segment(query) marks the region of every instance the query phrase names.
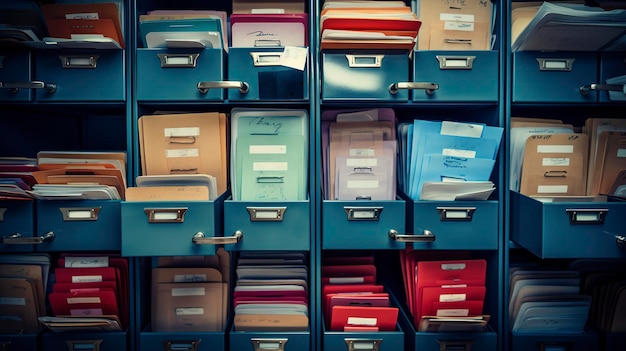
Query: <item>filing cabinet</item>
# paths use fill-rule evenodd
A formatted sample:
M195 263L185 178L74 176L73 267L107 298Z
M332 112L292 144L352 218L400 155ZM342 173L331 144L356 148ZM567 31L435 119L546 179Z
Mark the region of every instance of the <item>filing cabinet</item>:
M22 201L17 203L9 201L0 201L0 232L2 237L2 241L0 245L0 252L33 252L35 243L31 241L35 234L35 208L34 201Z
M0 53L0 83L1 81L0 101L6 102L11 101L19 101L24 102L33 100L32 88L41 85L41 89L44 85L34 81L31 69L32 63L32 53L27 50L5 50Z

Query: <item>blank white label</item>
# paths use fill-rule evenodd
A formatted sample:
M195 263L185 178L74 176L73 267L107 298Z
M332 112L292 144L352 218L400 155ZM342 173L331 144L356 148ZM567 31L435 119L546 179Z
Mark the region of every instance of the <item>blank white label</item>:
M171 291L171 296L204 296L205 294L205 288L199 287L201 288L173 288Z
M375 189L379 188L379 182L376 180L364 181L366 180L352 180L347 182L347 187L351 189L356 189L354 188L363 189Z
M464 263L450 263L446 264L441 264L441 269L444 270L462 270L466 268L466 264Z
M566 69L567 67L567 62L565 61L555 61L547 60L545 61L544 62L544 67L548 69Z
M467 211L463 210L449 210L445 211L445 218L455 219L468 218L468 214Z
M198 157L199 155L199 151L196 147L191 149L169 149L165 150L166 158L173 158L192 157Z
M352 217L356 219L371 219L375 218L376 214L376 212L372 210L367 211L363 210L358 210L360 211L352 211Z
M198 307L191 307L189 308L176 308L175 311L176 315L179 316L200 315L204 315L204 308Z
M446 121L442 121L440 132L441 135L463 136L465 137L480 138L482 134L483 130L483 125L456 122Z
M540 153L573 153L574 151L574 146L572 145L537 145L537 152Z
M465 301L466 299L466 294L441 294L439 300L439 302L448 302Z
M278 218L279 214L278 211L274 210L256 210L255 213L255 218L262 219L274 219Z
M104 278L100 275L86 275L84 276L73 276L72 279L72 283L85 283L98 282L102 282Z
M328 279L331 284L345 284L360 283L364 283L364 278L362 277L332 277Z
M288 163L286 162L254 162L253 165L253 171L287 171L288 169Z
M377 318L372 318L352 317L348 317L347 323L348 325L363 326L376 326L377 324Z
M371 157L375 156L375 150L373 149L361 148L363 149L350 149L349 152L349 156L354 157Z
M570 158L543 158L542 163L543 166L562 166L566 167L570 165Z
M164 131L165 137L180 137L199 136L200 134L200 128L198 127L186 127L184 128L165 128ZM189 60L186 58L183 59L186 63Z
M351 167L376 167L377 165L377 158L349 158L347 159L346 160L346 166Z
M442 154L445 156L452 156L468 158L475 158L476 154L476 151L470 150L450 149L443 149Z
M67 217L71 219L89 219L93 217L93 211L91 210L68 210L67 213Z
M249 154L286 154L287 152L287 146L285 145L250 145L249 148Z
M188 57L174 56L165 56L165 63L168 65L186 65L190 64L190 58Z
M568 185L554 185L550 186L546 185L541 185L537 187L537 193L567 193L568 189Z
M100 304L102 300L98 297L74 297L72 298L68 298L66 299L68 304L90 304L88 303L95 304Z
M176 212L154 212L153 217L153 219L157 221L176 220L178 219L178 213Z
M470 314L468 309L441 309L436 311L436 316L443 317L466 317Z

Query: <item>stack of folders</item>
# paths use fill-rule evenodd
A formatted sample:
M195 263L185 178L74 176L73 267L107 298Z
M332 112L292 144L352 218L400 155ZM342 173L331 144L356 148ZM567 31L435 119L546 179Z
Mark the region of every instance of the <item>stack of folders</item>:
M552 334L557 333L567 333L578 334L583 333L587 321L591 303L591 296L580 294L580 281L579 272L574 270L559 270L555 269L549 270L522 266L510 267L509 282L510 291L509 302L509 322L513 332L546 333Z
M422 50L490 50L493 42L492 38L495 22L495 12L496 8L491 1L475 0L469 0L457 3L453 3L445 1L419 1L416 10L419 18L422 22L418 39L417 49Z
M38 332L40 328L38 317L45 315L45 294L47 287L50 269L50 256L46 254L7 254L0 257L0 331L4 334L30 334Z
M323 5L320 15L320 31L321 39L320 46L321 50L330 49L399 49L412 50L415 45L421 22L406 4L402 1L382 1L378 0L364 1L344 1L326 0Z
M136 179L137 189L132 189L133 200L165 200L165 196L182 196L181 200L206 200L208 191L208 200L213 200L226 191L227 183L226 114L218 112L208 112L204 113L196 113L145 115L138 119L142 175ZM182 192L172 189L168 190L161 187L187 187L190 186L206 187L207 190L190 188ZM148 187L160 187L156 189L148 189Z
M144 48L221 48L228 50L226 34L227 13L223 11L211 10L154 10L139 16L139 29Z
M236 270L237 280L235 285L233 298L234 314L234 331L307 331L309 326L309 309L308 266L305 262L306 254L297 252L242 252L238 258Z
M37 160L33 158L15 157L0 157L0 200L30 200L34 198L30 192L36 183L32 173L38 171Z
M230 275L230 258L228 252L219 247L215 255L211 256L159 257L158 266L152 269L152 332L215 332L224 331L228 312L228 298Z
M399 309L390 305L389 294L384 291L384 287L377 283L376 269L373 256L350 256L332 257L323 257L322 264L322 309L327 328L332 331L361 332L394 331L396 327Z
M321 129L322 133L322 157L325 199L333 200L394 200L396 192L396 119L394 111L388 107L368 110L329 110L322 113Z
M464 123L448 121L432 121L415 119L412 123L402 123L398 126L399 142L399 156L400 170L398 176L403 192L413 200L487 200L496 187L490 179L496 160L504 128L475 123Z
M234 108L231 112L231 156L230 168L231 190L233 200L255 201L268 201L305 200L307 196L308 172L308 114L306 110L292 109L266 109Z
M527 4L520 2L512 4L511 19L511 39L513 51L623 51L626 47L626 10L620 9L606 10L599 6L593 7L582 4L544 2L539 6L533 3Z
M413 321L417 331L438 331L481 332L486 330L490 316L482 314L486 291L486 261L482 259L459 259L466 256L462 253L455 253L456 257L448 259L440 259L441 255L437 253L430 254L411 250L401 251L400 255L407 305L413 317Z
M587 181L587 195L592 196L600 194L626 197L626 150L623 148L626 143L626 119L591 118L585 121L584 130L589 139L589 167Z
M37 155L37 163L39 171L31 172L37 184L33 185L32 192L33 196L39 199L53 200L58 199L64 200L73 199L117 200L125 198L126 182L126 152L55 151L40 151Z
M130 312L129 295L129 271L127 259L114 255L89 255L61 254L54 272L55 280L48 298L53 316L40 317L39 321L54 332L72 331L121 331L129 325Z
M579 271L581 275L581 293L592 297L592 301L589 314L589 322L596 329L608 333L626 333L626 266L623 260L589 260L577 260L572 263L570 268Z

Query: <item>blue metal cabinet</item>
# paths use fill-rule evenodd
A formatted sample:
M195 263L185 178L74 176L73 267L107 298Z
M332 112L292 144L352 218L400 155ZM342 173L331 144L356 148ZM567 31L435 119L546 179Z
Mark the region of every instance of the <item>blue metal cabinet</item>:
M242 236L238 243L225 245L225 249L234 251L245 250L289 250L308 251L310 247L310 201L269 202L254 202L225 200L224 205L224 236L241 234Z
M0 52L0 102L7 101L32 101L33 96L31 88L38 87L37 82L33 82L31 68L32 63L31 58L31 53L27 51L9 51L7 52Z
M92 332L84 333L59 333L47 332L43 334L43 346L42 351L123 351L128 350L128 332L104 332L96 333Z
M230 48L228 55L228 81L233 88L228 90L228 100L235 101L303 101L308 99L309 95L308 89L309 85L309 64L305 64L304 71L281 65L281 58L284 48Z
M305 351L310 350L310 331L294 332L239 332L232 329L229 333L229 350L246 351L257 351L261 350L276 351Z
M404 333L400 325L398 324L395 331L363 332L352 332L330 331L323 327L323 337L321 350L326 351L364 350L381 351L388 351L405 350Z
M404 50L397 52L381 51L383 52L372 51L364 52L360 51L350 52L342 52L330 51L322 53L321 72L321 96L323 101L385 101L404 102L408 101L408 91L398 87L398 83L407 83L409 78L409 56Z
M582 88L597 80L598 61L596 53L580 52L514 52L513 57L512 98L514 103L592 103L597 101L597 93L593 91L587 91Z
M543 334L521 333L512 333L510 351L546 351L550 350L559 351L591 351L598 350L598 337L596 333L576 334Z
M599 101L603 103L608 102L613 102L622 103L626 102L626 86L624 83L620 84L609 84L614 82L610 79L621 76L626 75L626 53L602 53L600 56L600 76L596 86L599 91Z
M45 87L41 89L36 89L36 100L62 102L72 101L79 102L121 102L126 100L126 66L124 50L41 50L36 53L35 64L35 79L44 83Z
M512 191L511 196L511 239L537 256L543 258L626 258L626 250L622 249L615 235L623 235L624 228L623 219L626 214L626 202L559 202L545 203L540 201Z
M46 237L52 233L53 237L48 241L37 246L37 251L116 250L120 250L120 200L79 200L75 201L69 200L39 200L36 204L36 226L39 235Z
M413 55L413 88L411 88L413 101L435 101L442 102L446 101L483 102L497 102L499 95L499 53L495 51L415 51Z
M28 241L34 240L35 226L34 201L0 201L0 237L2 237L0 244L0 252L17 252L34 251L33 243Z
M180 350L199 351L226 351L225 332L196 332L192 333L182 332L152 332L148 330L143 330L139 336L139 344L138 351L176 351Z
M226 97L223 89L216 89L202 88L198 85L210 82L221 82L224 78L224 53L222 49L146 49L138 48L137 53L137 72L136 89L138 101L153 101L157 102L170 101L222 101Z
M404 200L384 201L348 201L324 200L322 204L322 249L403 249L405 244L394 239L393 234L403 234L405 230L405 204Z

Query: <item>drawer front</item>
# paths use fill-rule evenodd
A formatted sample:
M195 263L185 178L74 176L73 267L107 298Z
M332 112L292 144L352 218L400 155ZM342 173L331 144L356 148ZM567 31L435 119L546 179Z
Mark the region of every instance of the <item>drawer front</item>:
M205 82L216 82L224 80L223 57L223 49L205 49L201 50L185 49L137 49L137 100L142 101L223 101L225 96L224 89L216 88L206 90L198 89L198 83Z
M90 333L50 333L43 333L43 351L105 351L122 351L127 350L128 340L126 333L122 332Z
M139 351L177 351L181 350L190 351L222 351L226 350L225 345L225 333L221 332L193 333L169 333L143 332L139 334Z
M228 89L228 99L234 101L296 101L308 99L309 73L308 64L303 71L293 68L281 65L281 54L285 48L230 48L228 56L228 81L233 82L239 82L247 84L247 90L238 88Z
M209 201L187 202L171 201L173 202L122 202L121 208L122 238L121 250L123 256L164 256L211 255L215 254L215 243L208 242L220 232L219 228L221 212L221 207L218 202Z
M308 251L310 247L310 201L272 202L248 202L227 200L224 204L224 236L234 235L238 232L243 235L237 244L226 244L225 250L293 250Z
M408 82L409 76L409 56L405 53L400 54L384 52L379 53L374 52L336 53L322 53L321 71L322 77L322 100L331 101L337 100L342 101L366 100L381 101L408 101L408 92L405 88L395 91L389 87L400 82Z
M405 202L401 200L391 201L338 201L324 200L322 206L322 243L323 249L402 249L406 246L403 242L396 240L390 235L392 230L401 235L405 232L406 211Z
M356 350L389 351L405 350L404 345L404 334L399 328L398 331L390 332L358 332L354 333L344 332L335 332L325 331L323 337L323 342L322 349L325 351L352 351Z
M498 102L499 63L497 51L415 51L413 61L413 83L430 83L438 85L436 90L428 90L426 86L412 89L412 101L461 101L484 102Z
M592 91L586 93L582 92L581 88L597 80L597 57L595 53L580 53L562 52L558 53L536 52L515 52L513 56L513 102L568 102L577 103L597 101L597 93Z
M2 82L2 89L0 89L0 101L31 101L33 96L32 89L28 86L37 86L29 84L32 82L31 69L31 56L29 52L20 52L0 53L0 82Z
M620 202L580 203L543 203L515 192L511 192L511 216L512 226L511 239L541 258L626 258L626 250L618 246L615 235L624 235L623 219L626 215L626 203Z
M34 201L0 201L0 235L3 239L0 245L0 252L17 252L34 251L33 243L19 239L33 237L35 229Z
M414 244L414 248L431 249L450 249L485 250L498 249L499 222L498 217L498 201L418 201L411 203L413 223L412 228L414 234L424 234L425 229L434 235L434 241L427 241Z
M511 351L545 351L549 350L560 351L591 351L598 350L598 339L596 334L569 334L547 335L528 333L512 333L511 342Z
M37 334L4 334L0 336L0 350L7 351L39 350L39 346L40 342Z
M36 100L43 101L124 101L126 94L126 66L124 62L124 50L77 51L38 51L36 61L36 80L55 85L57 89L36 89Z
M309 351L311 346L310 332L277 332L273 333L269 332L239 332L231 331L229 334L230 350L245 351Z
M409 337L414 339L411 343L415 346L409 350L422 351L449 351L453 350L464 351L494 351L498 350L497 334L495 332L473 333L449 333L441 332L437 333L431 332L412 333Z
M601 343L603 346L602 350L613 351L619 351L623 349L624 345L626 345L626 333L609 333L601 336L602 339Z
M120 201L111 200L107 201L52 201L41 200L36 203L36 227L40 236L52 232L54 236L53 240L37 246L37 250L43 251L104 250L119 250L121 241L120 234Z
M616 79L614 78L626 75L626 54L622 53L602 53L600 60L600 78L598 83L609 86L599 87L603 89L598 92L600 102L607 102L611 101L620 103L626 102L626 91L624 87L626 84L626 79Z

